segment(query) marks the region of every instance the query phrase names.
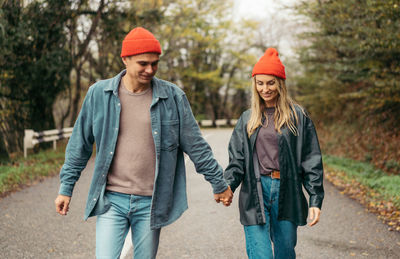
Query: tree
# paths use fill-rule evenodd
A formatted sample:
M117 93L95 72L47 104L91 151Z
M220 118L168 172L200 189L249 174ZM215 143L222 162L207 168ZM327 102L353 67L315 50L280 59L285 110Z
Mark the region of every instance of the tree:
M121 42L123 38L133 27L142 26L152 31L161 42L163 50L158 75L181 86L188 96L196 116L214 119L236 117L247 107L247 95L251 69L256 60L254 49L264 48L265 38L258 38L259 24L251 21L242 21L236 23L231 15L233 1L177 0L73 0L45 0L21 1L1 1L0 18L0 134L0 152L8 153L20 150L22 146L23 129L31 127L35 130L50 129L56 127L72 126L77 116L82 98L88 87L97 80L113 76L123 68L120 56ZM255 42L256 38L263 40Z
M72 64L71 79L73 82L67 90L59 98L56 109L58 111L59 123L61 127L73 125L78 114L82 98L89 86L99 79L109 78L119 72L123 66L120 56L121 44L123 38L133 27L146 25L144 26L149 29L158 25L162 15L161 7L169 1L147 1L143 0L135 1L101 0L102 1L86 0L79 0L71 10L71 14L66 27L68 41L67 48L70 54L70 59Z
M0 14L0 31L1 35L0 42L0 105L2 109L0 113L1 123L0 131L2 138L1 149L9 153L21 150L24 128L33 128L38 131L55 127L52 112L52 106L56 97L69 83L69 72L71 65L68 58L68 53L65 49L66 38L64 32L65 24L70 6L68 1L47 0L39 2L34 1L24 6L22 1L6 1L2 3Z
M165 16L159 31L157 32L162 42L164 53L161 60L160 73L162 77L179 84L185 91L191 103L194 114L199 118L209 117L214 120L227 116L229 117L233 115L228 104L228 98L231 94L232 89L238 86L248 85L247 77L241 72L242 68L248 68L254 60L253 55L247 55L244 49L249 48L246 41L234 44L228 40L238 38L243 39L247 37L251 38L245 29L239 30L232 21L231 12L232 1L179 0L170 5L165 12ZM244 106L238 108L244 109Z
M299 90L302 94L302 100L317 116L325 121L331 121L338 118L338 113L342 119L349 121L364 119L371 116L380 121L384 121L393 126L399 126L400 104L400 21L399 2L394 0L384 1L371 0L367 1L352 0L348 1L339 0L337 1L315 1L303 2L298 8L299 12L310 18L316 30L303 34L303 38L309 40L309 45L300 51L300 61L304 68L304 76L299 78Z

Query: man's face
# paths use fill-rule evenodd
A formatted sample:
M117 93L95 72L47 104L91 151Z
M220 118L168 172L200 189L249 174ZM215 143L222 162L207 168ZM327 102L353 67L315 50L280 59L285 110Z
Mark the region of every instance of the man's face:
M155 53L146 53L127 57L123 57L122 59L126 67L127 73L132 80L136 81L140 84L149 84L151 80L157 72L159 59L159 54Z

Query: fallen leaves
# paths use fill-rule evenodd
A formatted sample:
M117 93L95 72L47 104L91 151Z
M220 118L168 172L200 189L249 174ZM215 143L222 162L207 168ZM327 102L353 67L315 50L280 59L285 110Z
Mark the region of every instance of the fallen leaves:
M345 194L351 198L356 200L364 206L368 212L376 214L378 218L384 222L388 227L388 231L396 231L400 232L400 208L395 207L392 201L387 200L372 189L365 186L358 182L354 179L350 178L345 172L326 167L325 174L326 179L339 189L341 194Z

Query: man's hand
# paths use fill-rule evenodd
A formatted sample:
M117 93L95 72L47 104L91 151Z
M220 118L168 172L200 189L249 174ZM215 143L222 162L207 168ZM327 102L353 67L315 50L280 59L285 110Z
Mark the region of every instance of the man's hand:
M233 192L231 190L230 186L228 186L228 187L224 192L216 194L214 194L214 198L217 203L221 202L222 201L224 206L230 206L231 202L232 204Z
M59 194L56 199L55 201L56 209L57 213L58 213L61 215L67 215L68 209L69 211L69 206L71 198L71 197Z
M310 226L312 226L318 223L319 221L320 216L321 212L321 210L317 207L310 207L309 210L309 219L312 220L310 223L307 224Z

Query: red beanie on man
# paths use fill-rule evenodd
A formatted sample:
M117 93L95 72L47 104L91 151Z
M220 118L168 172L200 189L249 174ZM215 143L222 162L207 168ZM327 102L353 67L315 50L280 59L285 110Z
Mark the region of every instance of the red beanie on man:
M121 57L136 55L146 53L156 53L161 54L161 46L159 42L152 33L142 27L138 27L131 30L126 36L122 43Z
M274 48L268 48L265 52L264 54L255 65L252 72L252 77L253 77L258 74L260 74L273 75L283 79L286 79L285 71L285 67L284 66L281 62L279 58L277 50Z

